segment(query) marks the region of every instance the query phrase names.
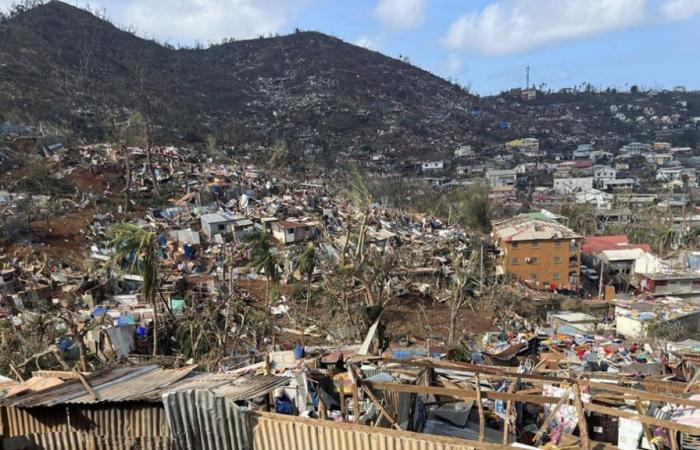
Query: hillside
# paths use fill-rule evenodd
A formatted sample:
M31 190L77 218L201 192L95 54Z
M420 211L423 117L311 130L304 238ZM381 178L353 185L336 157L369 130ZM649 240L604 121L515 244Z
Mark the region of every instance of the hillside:
M269 144L283 137L301 150L324 153L343 151L395 149L402 152L449 151L471 139L468 113L476 100L459 87L414 66L316 32L302 32L280 37L233 42L204 49L174 49L136 37L85 11L55 0L16 16L0 26L0 120L56 123L87 139L104 138L115 118L122 118L131 110L148 110L164 136L198 141L212 131L235 143Z

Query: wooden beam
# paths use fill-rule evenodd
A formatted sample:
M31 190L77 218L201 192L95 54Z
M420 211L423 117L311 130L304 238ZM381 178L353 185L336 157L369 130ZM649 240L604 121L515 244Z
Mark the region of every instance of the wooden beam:
M574 401L577 413L578 419L579 433L581 438L581 442L583 450L590 450L591 447L588 433L586 417L585 412L581 398L580 388L578 384L574 384L572 388L574 395Z
M513 404L512 400L507 401L504 424L503 438L502 442L504 446L509 445L509 437L510 419L512 414ZM510 387L509 385L508 393L511 394L515 393L519 381L512 381Z
M612 416L626 418L659 427L695 434L700 433L700 427L676 423L648 416L644 416L617 409L595 404L589 402L584 404L584 410ZM470 391L404 384L392 383L376 383L366 382L362 384L370 385L373 389L400 392L407 392L421 394L429 394L445 396L468 400L476 400L476 393ZM504 392L485 391L481 393L482 398L495 399L507 401L511 400L515 402L527 402L544 405L558 403L561 399L560 397L525 395L519 393L511 394ZM570 400L565 399L565 404L573 404Z
M401 428L393 417L385 408L377 398L370 387L363 383L362 386L364 390L372 401L380 410L380 411L395 429L402 430Z
M652 450L656 448L652 442L653 436L648 424L642 424L643 432L648 444ZM646 415L646 411L640 401L635 401L635 407L637 411L640 415Z
M560 401L556 405L550 412L546 417L535 435L533 441L537 445L539 443L542 437L549 426L549 424L556 415L560 409L562 405L568 401L569 397L569 389L567 389L561 397Z
M360 412L359 391L357 381L352 384L351 390L352 389L353 412L354 422L359 424L360 418Z
M92 388L83 374L78 371L74 369L73 371L88 392L91 396L94 402L99 400L98 396L94 390Z
M477 401L476 391L460 389L453 389L430 386L422 386L406 384L363 382L374 389L398 392L407 392L421 394L427 394L447 396L467 400ZM561 398L555 397L515 394L508 394L507 392L482 391L480 397L495 400L528 402L543 405L557 403Z
M458 363L442 361L424 360L413 361L397 360L390 359L389 362L395 362L417 367L434 367L478 373L484 378L515 379L519 378L538 385L548 384L557 385L577 383L581 386L587 386L595 389L624 394L631 400L655 401L693 407L700 408L700 401L687 399L669 394L657 394L605 383L594 382L584 379L577 379L570 377L564 377L560 378L542 375L522 374L507 372L501 369L489 366L482 366L465 363ZM637 381L629 380L630 384Z
M692 366L695 367L696 371L694 375L690 381L689 381L684 390L684 393L688 393L693 385L697 382L700 377L700 369L696 366Z
M485 438L485 418L481 392L480 382L480 378L477 373L476 380L476 400L478 409L479 419L479 441L483 442Z
M629 419L640 422L640 423L668 429L694 434L700 433L700 427L677 423L664 420L653 417L631 412L608 407L591 403L587 403L583 405L585 410L602 414Z

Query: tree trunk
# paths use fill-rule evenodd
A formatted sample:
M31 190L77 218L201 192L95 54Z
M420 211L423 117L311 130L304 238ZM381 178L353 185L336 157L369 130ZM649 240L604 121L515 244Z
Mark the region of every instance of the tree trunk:
M305 323L308 316L308 310L310 302L311 296L311 274L307 278L307 286L306 299L304 311L304 322L302 325L302 330L301 341L302 347L305 343Z
M157 320L157 306L155 298L151 298L151 302L153 309L153 357L156 357L158 352L158 343Z
M456 326L457 319L458 315L458 309L453 306L450 310L449 330L448 333L448 342L450 345L454 343L454 337Z
M159 190L158 182L154 166L152 160L152 148L150 130L150 119L146 117L145 121L146 143L146 148L147 168L150 174L153 186L153 191L156 195L160 195Z
M130 205L130 200L131 178L130 157L128 149L126 145L122 145L122 150L124 154L125 164L126 179L124 188L125 202L124 212L129 211Z

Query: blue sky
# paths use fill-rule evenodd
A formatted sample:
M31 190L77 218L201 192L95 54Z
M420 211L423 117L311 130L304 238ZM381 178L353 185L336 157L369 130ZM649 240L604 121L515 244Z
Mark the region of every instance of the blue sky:
M192 44L197 40L205 44L226 37L249 38L264 34L292 32L295 28L317 30L395 57L406 55L413 64L470 87L475 92L489 94L525 84L525 67L530 65L532 83L554 89L589 82L596 86L624 88L634 84L650 87L671 87L681 85L700 90L700 0L92 0L90 6L105 8L109 17L118 24L135 26L139 33L174 43ZM9 4L12 0L0 0L0 8ZM71 0L81 7L84 2Z

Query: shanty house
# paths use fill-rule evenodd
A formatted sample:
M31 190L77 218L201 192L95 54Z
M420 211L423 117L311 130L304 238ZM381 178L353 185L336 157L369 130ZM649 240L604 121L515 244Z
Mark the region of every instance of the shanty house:
M208 214L204 214L200 217L201 227L201 231L211 240L216 234L225 235L231 232L231 226L234 221L233 217L217 213L212 213Z
M175 448L211 448L193 446L179 426L188 420L187 409L180 410L173 404L174 398L181 402L189 400L189 411L195 410L196 395L214 394L230 402L245 401L264 396L276 389L289 385L292 378L269 375L244 376L233 374L194 373L196 365L177 369L164 369L150 365L146 366L109 369L83 376L73 372L46 371L37 373L32 383L24 383L10 387L0 402L0 449L130 449L155 450ZM250 432L241 421L226 428L236 435L227 438L245 445L220 447L239 449L249 448ZM217 405L209 403L209 409ZM188 432L201 432L196 429Z
M500 263L498 269L501 273L510 273L534 287L542 289L578 289L579 284L581 236L562 224L554 221L528 219L524 217L517 217L495 225L492 234L495 246L500 252Z
M286 220L271 223L272 235L276 240L283 244L288 244L303 241L309 239L313 236L313 229L312 225L306 223Z

